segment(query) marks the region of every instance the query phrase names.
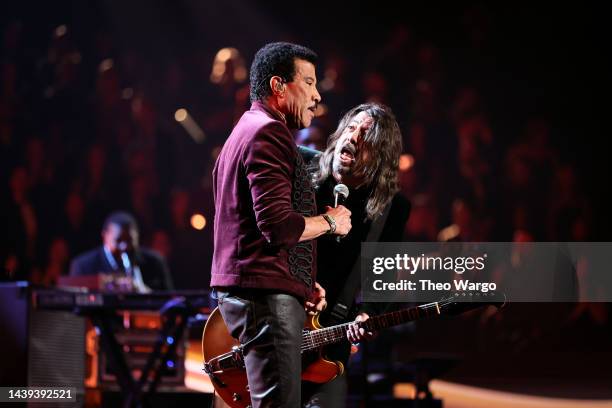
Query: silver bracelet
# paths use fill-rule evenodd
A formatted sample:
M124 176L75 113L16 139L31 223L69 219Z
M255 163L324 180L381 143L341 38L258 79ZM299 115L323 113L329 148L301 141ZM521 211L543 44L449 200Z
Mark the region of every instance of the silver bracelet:
M327 221L330 227L330 229L325 233L330 234L334 234L336 230L336 223L334 218L330 215L326 214L322 214L323 218Z

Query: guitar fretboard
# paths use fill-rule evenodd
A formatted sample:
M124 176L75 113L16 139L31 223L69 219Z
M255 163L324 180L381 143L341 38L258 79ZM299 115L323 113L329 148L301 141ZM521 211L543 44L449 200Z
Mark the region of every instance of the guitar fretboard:
M396 311L372 317L365 321L358 323L359 327L363 328L367 331L375 331L408 322L430 317L458 310L469 310L484 304L477 304L458 302L453 297L439 302L435 302ZM339 342L346 338L347 328L355 322L345 323L320 329L304 332L302 343L302 352L315 349L330 344Z

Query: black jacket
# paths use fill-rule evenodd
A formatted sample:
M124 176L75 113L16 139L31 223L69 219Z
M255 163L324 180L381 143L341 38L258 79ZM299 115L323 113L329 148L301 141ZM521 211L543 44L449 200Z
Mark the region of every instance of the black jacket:
M352 190L344 204L352 213L351 218L352 228L348 235L338 243L335 236L325 235L318 238L317 270L318 270L317 281L325 288L328 308L320 317L323 324L334 324L338 323L329 319L329 315L337 301L345 285L354 265L359 259L362 242L366 241L372 222L366 219L366 204L369 192L356 190ZM383 227L378 242L398 242L403 241L404 230L411 208L410 202L401 193L397 193L392 200L389 214ZM318 213L325 213L325 206L333 206L334 202L333 188L337 184L331 175L327 180L315 189ZM377 315L386 311L391 305L384 303L370 303L362 304L358 311L354 302L352 312L347 316L347 320L353 320L358 312L365 312L371 315ZM298 145L298 150L306 162L312 174L315 170L320 152Z
M172 282L168 267L163 259L157 252L144 248L140 248L136 253L135 263L140 267L144 283L153 290L169 290L173 289ZM71 263L70 272L70 276L81 276L92 275L102 273L111 273L116 272L108 260L104 251L104 247L102 246L84 253L76 257Z

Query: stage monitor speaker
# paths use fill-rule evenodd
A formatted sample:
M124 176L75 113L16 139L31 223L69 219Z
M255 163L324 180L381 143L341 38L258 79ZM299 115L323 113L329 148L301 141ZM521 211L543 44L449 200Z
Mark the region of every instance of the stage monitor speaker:
M2 350L2 360L0 364L0 386L11 386L75 387L77 391L77 403L58 404L53 406L82 406L84 394L85 354L85 319L68 312L34 310L31 305L30 287L27 282L0 283L0 350ZM29 406L42 406L49 407L48 403L29 404Z

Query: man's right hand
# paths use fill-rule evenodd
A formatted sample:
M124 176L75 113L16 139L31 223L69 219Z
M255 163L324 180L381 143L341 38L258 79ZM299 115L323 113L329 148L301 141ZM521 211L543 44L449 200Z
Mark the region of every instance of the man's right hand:
M341 205L334 208L326 205L326 214L334 218L336 225L335 235L345 236L349 233L352 227L351 222L351 211L345 207Z
M304 217L305 221L305 225L304 230L298 241L300 242L310 240L325 234L330 231L330 225L326 219L321 215L310 217ZM325 214L333 217L336 227L334 235L345 236L351 229L351 222L350 218L351 212L344 206L341 205L335 208L327 206Z

